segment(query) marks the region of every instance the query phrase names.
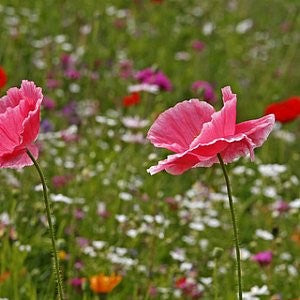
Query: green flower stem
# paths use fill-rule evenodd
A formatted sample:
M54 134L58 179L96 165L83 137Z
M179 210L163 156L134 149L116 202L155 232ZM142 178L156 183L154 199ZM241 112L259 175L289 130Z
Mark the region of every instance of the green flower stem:
M218 267L218 260L216 257L214 261L215 263L213 274L214 288L214 299L217 300L218 300L218 292L219 294L217 277Z
M215 262L213 274L214 290L214 299L217 300L219 299L218 295L219 293L218 276L218 262L221 257L223 253L223 249L218 247L217 247L213 249L213 253L212 253L214 258L214 262Z
M38 163L35 159L31 152L27 149L26 148L26 152L34 164L40 177L43 188L43 192L44 200L49 228L52 245L53 254L54 258L54 267L58 288L57 286L58 290L59 300L63 300L64 298L63 287L60 269L58 256L57 254L55 238L54 229L51 216L51 212L46 183L45 178L41 169Z
M238 290L239 300L242 300L242 282L241 267L240 258L239 239L238 234L237 223L233 205L232 195L230 182L228 174L224 163L222 158L220 154L217 154L219 161L221 165L226 183L228 195L231 214L232 222L234 236L236 255L236 259L238 278Z

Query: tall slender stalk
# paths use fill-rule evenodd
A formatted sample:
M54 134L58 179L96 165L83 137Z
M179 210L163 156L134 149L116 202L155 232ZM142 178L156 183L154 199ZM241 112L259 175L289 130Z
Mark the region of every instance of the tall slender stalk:
M228 174L224 163L222 158L220 154L217 154L219 161L221 165L226 183L229 201L233 230L234 236L236 255L236 260L238 279L238 290L239 300L242 300L242 281L241 268L240 257L239 240L237 224L236 218L233 205L232 194L230 182Z
M35 159L32 153L27 149L26 148L26 152L34 164L40 177L43 188L44 203L45 203L46 212L49 228L50 235L52 246L54 261L54 268L57 282L57 286L59 298L59 300L63 300L64 299L63 286L60 269L58 256L57 253L56 246L54 229L51 216L51 210L49 201L48 196L47 188L45 178L41 169L38 163Z

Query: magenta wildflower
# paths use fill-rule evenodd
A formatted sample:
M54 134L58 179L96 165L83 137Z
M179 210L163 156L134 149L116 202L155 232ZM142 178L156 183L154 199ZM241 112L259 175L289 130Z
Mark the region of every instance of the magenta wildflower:
M263 251L256 254L257 255L252 256L252 260L256 262L261 266L267 266L271 263L272 259L272 251Z
M203 291L199 290L197 283L193 280L195 279L191 278L182 277L178 279L177 279L175 283L175 287L179 289L183 292L183 294L191 298L192 299L200 299L202 296L202 292Z
M72 176L68 175L57 175L52 178L52 183L55 188L61 188L65 186L72 178Z
M61 64L63 69L65 70L69 69L74 66L74 61L71 55L67 54L63 54L61 57Z
M69 284L78 292L81 292L83 288L83 286L86 280L85 278L75 277L76 278L72 278L69 280Z
M119 77L125 79L129 78L133 76L133 62L130 60L123 60L119 62Z
M204 42L203 42L199 40L193 40L192 42L192 46L193 50L195 50L197 52L202 52L204 50L205 46Z
M213 86L208 82L206 81L200 81L200 80L192 83L191 88L192 92L199 95L199 94L204 98L202 99L210 103L214 103L216 100L216 98Z
M275 210L279 212L279 213L283 213L288 211L290 208L289 203L285 201L281 200L280 200L276 202L275 205Z
M82 261L78 260L80 261L76 261L74 265L75 269L79 270L83 269L84 265Z
M77 236L76 241L80 248L84 248L88 246L89 244L89 240L83 237L78 237Z
M82 220L84 218L85 214L86 213L82 210L78 208L76 209L75 209L74 213L74 217L79 220Z
M52 99L46 96L43 98L42 105L46 110L53 110L56 106L56 102Z
M151 68L147 68L137 72L135 76L136 79L140 82L146 82L150 77L154 76L155 72Z
M159 71L159 73L158 71L154 77L153 82L151 82L151 79L149 83L152 83L157 85L161 88L160 89L167 91L171 91L172 89L172 85L170 81L166 75L163 72Z
M80 78L80 72L73 68L69 68L71 69L67 69L64 73L64 74L66 77L66 78L75 80Z
M48 89L54 89L59 87L60 86L60 82L57 80L52 78L48 78L46 82L46 85Z
M170 91L172 90L172 84L168 77L161 71L160 70L156 71L155 71L151 68L147 68L145 69L140 71L136 73L135 77L139 82L153 85L157 85L161 90Z

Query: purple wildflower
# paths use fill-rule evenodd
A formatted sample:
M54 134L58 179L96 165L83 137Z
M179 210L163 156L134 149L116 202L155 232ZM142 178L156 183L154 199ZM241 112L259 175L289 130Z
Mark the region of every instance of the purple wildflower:
M205 45L202 41L198 40L193 40L192 42L192 46L193 50L195 50L197 52L202 52L204 50L205 46Z
M44 132L44 133L53 131L54 126L53 125L48 119L44 119L41 121L40 128L41 126L41 131Z
M140 71L136 73L135 77L139 82L148 84L157 85L161 90L170 91L172 90L172 84L168 77L161 71L154 71L154 70L150 68L146 68L146 69Z
M272 259L272 251L263 251L256 254L257 255L252 256L252 260L256 262L261 266L267 266L271 263Z
M210 103L214 103L216 100L214 89L212 85L209 82L205 81L196 81L192 83L191 88L192 92L199 94L199 93L203 96L204 100Z

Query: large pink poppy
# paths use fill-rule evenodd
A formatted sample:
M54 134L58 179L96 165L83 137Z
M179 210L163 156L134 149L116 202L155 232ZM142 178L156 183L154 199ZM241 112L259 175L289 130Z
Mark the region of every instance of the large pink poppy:
M157 147L163 147L176 153L168 156L166 160L159 161L158 165L150 167L147 171L152 175L164 170L173 175L179 175L191 168L200 167L208 167L218 162L217 154L221 155L225 163L228 163L239 157L249 154L252 160L254 159L254 148L261 146L267 138L273 127L275 119L273 114L268 115L261 118L236 124L236 104L237 100L236 95L232 93L231 88L228 86L222 89L224 107L217 113L212 106L206 102L193 99L179 103L161 114L150 128L147 138Z
M0 99L0 168L20 168L34 164L26 153L26 147L30 150L34 157L38 158L38 149L34 142L38 135L40 124L40 108L43 97L41 88L37 87L34 83L23 79L20 89L15 87L8 90L6 95Z

